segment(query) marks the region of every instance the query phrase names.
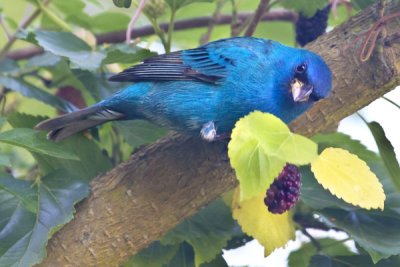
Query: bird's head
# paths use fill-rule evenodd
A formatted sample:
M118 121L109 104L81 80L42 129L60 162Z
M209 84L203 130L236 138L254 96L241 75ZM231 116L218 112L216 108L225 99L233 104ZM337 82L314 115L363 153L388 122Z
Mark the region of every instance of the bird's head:
M274 90L278 111L284 121L289 122L311 107L313 103L328 96L332 87L332 77L330 69L320 56L307 50L294 48L285 47L279 55L280 59L278 68L275 76L278 80L279 87Z
M290 87L288 88L293 102L298 103L311 103L327 97L332 87L332 77L330 69L321 57L307 50L300 50L299 56L294 58L292 62Z

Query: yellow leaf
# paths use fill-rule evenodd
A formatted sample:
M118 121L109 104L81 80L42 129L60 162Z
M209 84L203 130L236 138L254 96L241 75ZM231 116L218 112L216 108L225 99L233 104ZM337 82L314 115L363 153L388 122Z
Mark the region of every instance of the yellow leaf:
M351 204L359 206L366 209L379 208L383 210L385 197L382 185L374 173L370 171L370 170L366 163L355 155L343 149L330 147L325 149L311 165L311 169L317 180L324 188L329 190L333 194Z
M239 188L237 188L233 199L232 208L232 212L233 216L238 222L245 233L255 238L258 242L264 246L266 257L277 248L283 247L289 240L293 240L295 237L295 230L293 221L289 212L285 212L284 214L274 214L270 213L264 203L265 194L263 193L256 197L240 202L240 195Z

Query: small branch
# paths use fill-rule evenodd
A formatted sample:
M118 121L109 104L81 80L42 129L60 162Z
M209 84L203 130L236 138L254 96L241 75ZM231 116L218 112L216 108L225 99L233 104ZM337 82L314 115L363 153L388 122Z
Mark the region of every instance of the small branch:
M39 8L42 13L43 14L47 16L52 22L63 30L65 31L72 32L72 28L62 19L57 15L50 10L43 2L42 4L41 0L38 0L36 1Z
M235 29L239 26L240 26L240 24L237 17L238 15L237 8L235 0L229 0L231 1L232 11L231 32L231 36L235 36L234 33L235 33Z
M3 16L4 15L0 14L0 26L2 27L5 34L8 40L9 39L11 38L11 35L7 28L7 26L4 21Z
M238 21L234 29L233 27L231 35L234 36L239 36L243 30L247 27L252 19L252 17L249 17L244 20L242 20Z
M207 31L200 39L200 44L204 44L208 42L210 38L212 32L216 24L220 18L222 9L226 2L226 0L219 0L217 3L216 8L213 14L207 29ZM232 21L234 21L234 12L232 15Z
M196 28L200 28L208 26L212 18L207 16L205 17L200 17L176 21L174 24L174 31ZM284 21L293 22L297 20L297 13L286 10L279 10L266 13L261 19L263 21ZM96 38L98 45L106 43L120 43L126 41L126 31L117 31L97 35ZM30 47L28 48L20 49L8 53L7 57L11 59L18 60L26 59L44 52L40 47ZM132 33L132 38L135 38L155 34L153 26L149 25L137 28ZM232 20L232 15L221 15L220 19L214 24L217 25L231 24ZM254 13L249 13L239 13L237 16L239 20L244 20L252 16ZM166 30L168 27L168 23L162 23L158 25L160 30Z
M383 99L395 106L400 109L400 105L395 102L392 100L384 96L382 96Z
M136 22L140 16L144 7L146 3L146 0L141 0L138 7L137 8L128 25L126 32L126 43L131 43L131 37L133 30L133 28Z
M41 13L41 12L40 8L37 8L32 14L23 21L21 22L19 30L22 29L24 29L30 25ZM0 53L0 62L6 55L6 54L17 39L17 32L10 37L8 41L5 45L1 50ZM50 1L51 0L45 0L43 3L44 6L48 5Z
M168 26L167 37L167 41L165 49L166 54L171 52L172 40L172 34L174 30L174 24L176 12L176 10L174 9L171 10L170 20Z
M303 234L309 238L311 242L317 250L318 252L321 251L321 244L304 228L301 231Z
M293 220L303 228L303 229L312 228L321 230L326 231L330 230L331 228L326 226L325 224L320 221L316 219L311 215L304 214L300 213L295 213Z
M256 10L254 15L244 35L247 36L252 36L259 22L260 22L263 15L267 10L267 8L269 5L269 0L260 0L260 3Z

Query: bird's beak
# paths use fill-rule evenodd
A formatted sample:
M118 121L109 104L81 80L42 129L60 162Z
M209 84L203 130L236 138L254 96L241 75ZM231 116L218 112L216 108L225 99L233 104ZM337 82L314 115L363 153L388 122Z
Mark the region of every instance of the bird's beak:
M308 84L305 84L297 79L296 79L292 82L291 87L291 91L294 102L303 102L308 101L309 97L313 90L313 86Z

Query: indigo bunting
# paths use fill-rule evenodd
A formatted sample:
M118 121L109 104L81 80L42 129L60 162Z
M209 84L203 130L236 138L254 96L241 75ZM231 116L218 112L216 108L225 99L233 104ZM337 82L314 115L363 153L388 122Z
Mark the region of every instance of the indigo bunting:
M58 141L82 130L113 120L145 119L163 127L191 134L200 135L204 139L210 141L229 136L237 120L255 110L271 113L288 123L308 109L317 101L326 97L332 88L332 79L330 69L321 57L307 50L288 47L271 40L249 37L235 37L212 42L198 48L174 52L147 59L142 63L129 68L110 78L111 81L122 82L133 82L133 84L90 107L41 122L35 128L50 131L47 138Z

